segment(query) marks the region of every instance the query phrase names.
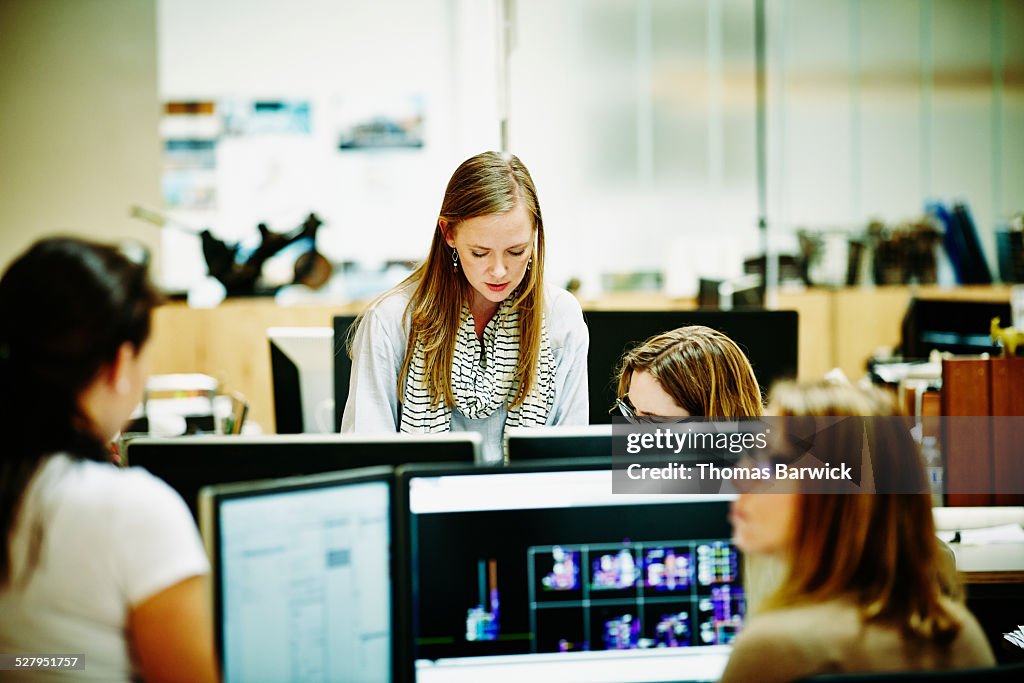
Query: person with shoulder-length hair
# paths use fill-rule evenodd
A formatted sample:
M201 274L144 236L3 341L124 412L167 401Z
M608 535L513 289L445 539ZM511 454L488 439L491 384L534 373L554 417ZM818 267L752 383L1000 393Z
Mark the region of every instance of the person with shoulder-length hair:
M134 262L112 247L72 238L41 239L12 263L0 281L0 425L5 441L0 461L0 650L9 654L84 656L84 670L5 670L4 680L189 681L210 681L218 678L206 582L208 562L190 513L183 500L163 482L141 470L123 470L112 464L108 445L141 400L147 373L151 311L160 299L148 281L145 265Z
M758 383L748 359L733 340L722 333L704 326L685 326L650 338L624 355L618 367L618 394L617 409L630 421L641 421L653 417L671 418L676 417L741 418L761 416L762 412L762 399Z
M872 452L876 493L819 493L803 482L773 482L772 492L742 492L733 507L734 542L749 556L775 558L782 566L782 578L752 616L737 639L721 681L727 683L753 680L780 683L823 673L898 671L980 667L994 664L993 653L975 617L958 601L936 537L925 472L909 433L900 434L898 420L852 419L857 438L824 440L830 462L860 462L866 444ZM897 416L894 405L879 392L823 382L809 385L784 384L771 391L767 412L785 417L784 430L806 427L801 418L833 416Z
M485 460L500 461L504 428L588 423L586 362L589 338L578 301L564 290L544 287L544 227L537 192L528 170L515 155L487 151L462 162L449 181L426 260L402 283L376 300L358 319L349 343L352 362L350 390L341 425L342 432L416 432L477 431L483 435Z

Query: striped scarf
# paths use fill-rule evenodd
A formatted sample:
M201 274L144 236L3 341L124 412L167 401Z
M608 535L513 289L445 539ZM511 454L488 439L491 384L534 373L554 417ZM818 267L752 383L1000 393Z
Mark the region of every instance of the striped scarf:
M457 408L468 419L485 418L512 401L516 392L515 372L519 358L519 312L506 299L484 330L482 342L476 335L473 317L467 305L463 306L453 357L451 380ZM451 409L442 402L433 408L426 386L425 357L423 343L416 339L404 387L404 398L401 409L401 432L446 432L451 430ZM542 324L540 351L534 385L520 406L508 410L505 427L529 427L545 425L554 399L555 363L544 320Z

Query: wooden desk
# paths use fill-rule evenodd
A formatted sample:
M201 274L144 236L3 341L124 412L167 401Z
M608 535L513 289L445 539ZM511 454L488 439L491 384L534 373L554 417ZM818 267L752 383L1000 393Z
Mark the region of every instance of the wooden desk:
M965 585L988 584L1024 584L1024 570L1017 571L986 571L960 572L961 579Z
M334 315L358 313L362 305L310 305L282 307L267 299L240 299L227 301L214 309L192 309L181 303L173 303L162 306L155 312L152 341L151 372L155 374L186 372L198 372L211 375L220 381L223 390L239 391L250 403L249 418L260 424L265 432L275 431L269 351L266 332L269 327L285 326L332 327Z

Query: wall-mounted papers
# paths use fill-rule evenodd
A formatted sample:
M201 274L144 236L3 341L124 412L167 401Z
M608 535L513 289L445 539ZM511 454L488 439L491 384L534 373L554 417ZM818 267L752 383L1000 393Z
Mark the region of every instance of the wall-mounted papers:
M343 150L402 148L422 148L424 144L424 115L423 98L418 96L383 97L343 97L338 99L334 111L338 132L338 149Z
M174 209L207 211L215 209L217 204L216 159L216 147L222 126L216 112L216 104L211 101L173 101L165 103L160 129L164 150L164 170L162 178L162 186L165 208Z
M226 136L279 135L309 135L312 129L311 122L311 107L309 101L252 100L224 99L220 104L223 117L224 132Z

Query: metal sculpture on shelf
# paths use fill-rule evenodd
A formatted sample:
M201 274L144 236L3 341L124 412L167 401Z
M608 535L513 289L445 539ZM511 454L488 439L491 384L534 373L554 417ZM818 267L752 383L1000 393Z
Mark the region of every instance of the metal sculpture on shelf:
M257 226L260 236L260 245L243 259L239 259L240 247L239 243L228 243L214 236L209 229L198 230L174 221L158 213L135 205L131 211L131 215L159 226L170 228L200 237L208 273L222 283L228 296L243 296L255 294L264 264L286 247L301 240L310 240L310 249L299 256L294 264L294 283L317 289L323 286L330 277L333 269L330 263L316 248L316 235L323 222L312 212L297 229L284 233L273 232L264 222Z

